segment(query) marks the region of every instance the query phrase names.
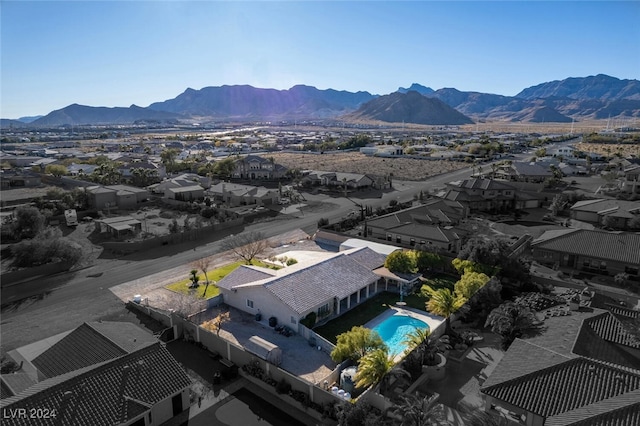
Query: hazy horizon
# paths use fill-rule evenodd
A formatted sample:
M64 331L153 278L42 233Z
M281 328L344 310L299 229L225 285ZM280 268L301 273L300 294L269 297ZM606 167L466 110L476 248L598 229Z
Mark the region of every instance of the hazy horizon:
M549 81L603 74L622 79L640 78L640 2L609 1L601 2L480 2L389 2L385 1L283 2L144 1L120 2L110 1L60 2L3 1L1 17L1 86L0 117L7 118L42 115L72 104L113 107L143 106L175 97L188 88L244 84L256 87L284 90L300 83L322 89L361 91L384 95L416 83L435 89L453 87L459 90L513 96L525 88Z

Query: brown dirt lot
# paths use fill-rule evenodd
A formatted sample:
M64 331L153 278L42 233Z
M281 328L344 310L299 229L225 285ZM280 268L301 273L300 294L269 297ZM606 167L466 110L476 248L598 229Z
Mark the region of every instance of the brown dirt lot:
M585 152L590 152L608 156L610 155L619 154L626 158L630 156L640 157L640 145L628 144L609 144L587 143L580 143L576 145L576 149Z
M354 152L347 153L315 154L306 154L284 153L270 154L269 157L273 157L277 163L291 169L331 171L347 173L360 173L381 176L393 174L394 179L418 181L431 176L468 167L468 163L437 160L424 160L401 158L388 158L367 156Z

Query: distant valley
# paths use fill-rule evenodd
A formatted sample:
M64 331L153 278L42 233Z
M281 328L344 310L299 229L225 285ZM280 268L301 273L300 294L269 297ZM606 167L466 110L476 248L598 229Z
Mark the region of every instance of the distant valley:
M459 125L482 121L496 121L542 123L556 123L600 119L632 119L640 117L640 80L623 80L605 75L597 75L581 78L572 78L544 83L524 89L515 96L460 91L454 88L442 88L437 90L415 83L407 88L400 87L396 92L382 96L364 92L352 92L329 89L321 90L311 86L299 85L286 90L266 89L243 85L208 87L197 90L189 88L175 98L154 103L145 108L137 106L108 108L73 104L40 117L24 117L19 120L2 119L1 128L43 128L60 126L187 122L212 123L229 121L322 120L326 121L407 123L433 125Z

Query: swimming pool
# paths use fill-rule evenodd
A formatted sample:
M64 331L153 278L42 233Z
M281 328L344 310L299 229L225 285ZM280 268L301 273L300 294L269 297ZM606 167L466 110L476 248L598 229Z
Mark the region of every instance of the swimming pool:
M417 328L424 329L429 329L429 326L424 322L415 318L405 315L392 315L371 329L377 332L389 349L389 353L395 356L402 355L407 348L403 341Z

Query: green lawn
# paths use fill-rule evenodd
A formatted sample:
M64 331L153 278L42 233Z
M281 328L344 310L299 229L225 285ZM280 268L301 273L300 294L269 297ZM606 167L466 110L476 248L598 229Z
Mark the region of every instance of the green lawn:
M199 287L195 290L188 288L191 283L189 276L183 280L167 285L166 288L173 291L183 294L188 295L192 294L201 299L207 299L215 296L219 294L219 289L214 283L219 281L245 262L240 261L228 264L214 270L206 272L211 284L209 286L205 295L202 294L206 285L206 280L204 274L199 274ZM266 267L266 265L259 261L255 260L251 263L253 265Z
M389 308L387 305L394 305L400 299L397 293L382 292L346 313L322 326L314 328L315 332L335 344L337 335L348 331L354 326L361 326L377 316ZM417 294L414 294L403 297L408 307L419 309L424 311L426 298Z
M424 284L425 284L436 290L443 288L449 288L452 292L455 286L453 285L457 282L457 278L444 274L440 274L429 278L425 278Z

